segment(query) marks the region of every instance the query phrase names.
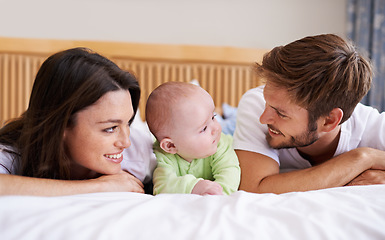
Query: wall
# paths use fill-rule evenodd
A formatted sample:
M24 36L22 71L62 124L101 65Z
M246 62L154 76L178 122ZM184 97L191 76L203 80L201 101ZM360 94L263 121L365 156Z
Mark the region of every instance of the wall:
M213 45L255 48L271 48L275 46L284 44L305 36L323 33L335 33L344 37L346 25L346 0L269 0L197 0L193 1L181 0L34 0L0 0L0 36L7 37L16 37L115 41L198 45Z

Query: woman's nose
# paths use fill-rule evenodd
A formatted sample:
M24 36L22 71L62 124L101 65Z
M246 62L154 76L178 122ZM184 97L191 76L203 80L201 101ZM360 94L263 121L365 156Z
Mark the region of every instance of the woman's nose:
M131 145L131 141L129 137L130 133L129 129L127 126L127 130L123 131L120 132L119 137L119 138L116 142L116 146L120 148L127 148Z

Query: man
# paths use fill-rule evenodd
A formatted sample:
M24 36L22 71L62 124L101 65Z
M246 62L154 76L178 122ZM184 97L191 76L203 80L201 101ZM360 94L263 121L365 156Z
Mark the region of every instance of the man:
M264 56L262 64L256 64L255 69L258 77L265 81L265 85L248 91L241 99L238 108L236 129L234 135L234 148L238 156L241 168L241 179L240 190L259 193L266 192L281 193L293 191L303 191L348 185L371 184L385 183L385 114L359 103L369 90L372 77L372 69L370 64L363 56L359 55L352 44L333 34L325 34L301 39L284 46L275 48Z

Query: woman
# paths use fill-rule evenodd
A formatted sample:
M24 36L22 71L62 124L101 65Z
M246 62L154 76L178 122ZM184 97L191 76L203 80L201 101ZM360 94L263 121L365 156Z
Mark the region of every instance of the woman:
M142 182L136 177L130 173L130 165L126 172L121 169L122 162L128 161L123 156L123 151L131 145L130 136L130 126L136 113L140 96L140 88L134 76L122 70L111 61L87 49L81 48L74 48L54 54L43 63L37 74L33 87L28 108L22 116L4 126L0 131L0 179L0 194L55 195L60 195L107 191L121 191L144 192ZM133 165L133 172L142 169ZM151 159L145 159L148 163Z

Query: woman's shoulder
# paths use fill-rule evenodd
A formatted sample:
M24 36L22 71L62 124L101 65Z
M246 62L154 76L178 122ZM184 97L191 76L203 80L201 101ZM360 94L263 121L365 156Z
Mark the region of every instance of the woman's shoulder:
M7 153L15 155L18 155L16 156L20 155L18 151L13 147L8 145L0 144L0 153Z
M153 152L153 147L154 139L145 123L137 116L130 128L130 136L131 146L123 151L123 156L122 169L127 170L139 179L145 183L151 180L153 171L157 163L155 155Z
M3 174L15 174L17 171L17 165L15 161L18 161L20 154L11 146L4 145L0 144L0 173Z

